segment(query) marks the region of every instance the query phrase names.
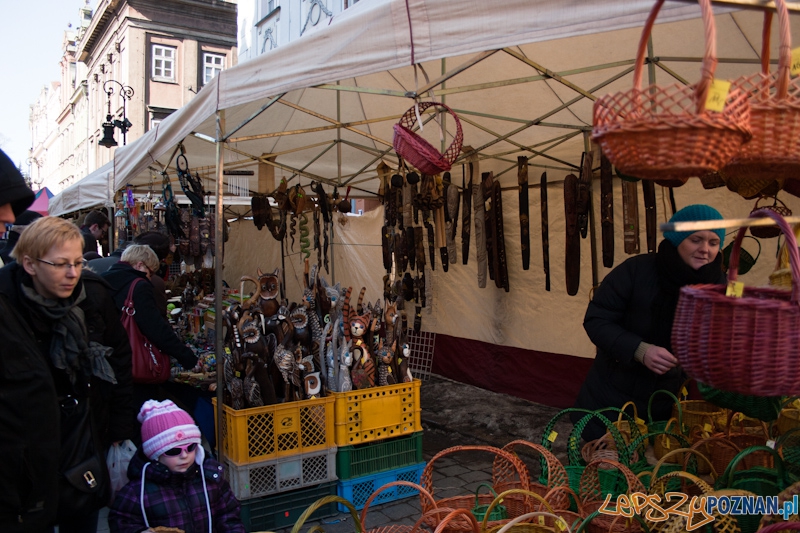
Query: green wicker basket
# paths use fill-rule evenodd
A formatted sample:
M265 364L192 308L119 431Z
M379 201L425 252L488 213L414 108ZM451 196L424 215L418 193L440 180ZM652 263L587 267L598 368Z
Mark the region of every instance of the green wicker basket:
M714 388L697 380L697 385L700 392L704 399L716 405L732 410L736 412L740 412L749 417L758 419L766 422L770 422L777 419L781 409L782 397L778 396L772 397L765 397L739 394Z

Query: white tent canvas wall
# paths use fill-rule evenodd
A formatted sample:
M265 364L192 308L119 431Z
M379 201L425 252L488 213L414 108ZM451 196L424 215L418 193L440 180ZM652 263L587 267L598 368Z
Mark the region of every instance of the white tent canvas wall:
M396 169L398 160L392 148L393 126L415 99L446 102L461 118L465 144L478 150L481 172L491 171L509 191L502 196L511 291L477 287L474 242L467 266L459 258L445 274L440 267L430 273L434 294L423 314L423 328L453 339L468 339L476 344L458 344L483 358L464 357L437 344L437 356L454 376L468 375L459 366L486 364L480 375L494 375L495 382L522 364L528 377L546 369L550 355L575 359L579 369L595 351L580 326L595 275L599 282L608 270L591 262L592 244L600 225L596 219L581 247L581 285L577 297L567 297L564 279L564 205L561 191L564 175L577 172L592 124L592 101L603 94L630 88L636 48L644 21L653 3L649 0L535 1L520 0L498 3L469 0L457 4L419 0L364 0L335 18L330 26L222 73L189 103L136 142L117 149L114 160L116 189L132 183L141 193L163 168L174 177L174 155L181 142L192 167L206 177L208 189L216 185L218 140L224 168L256 168L259 162L275 166L275 175L306 186L313 180L344 189L351 185L357 195L377 192L376 167L381 160ZM653 29L651 66L645 74L660 84L697 82L705 38L697 4L666 2ZM763 13L716 7L717 78L732 79L758 70ZM548 173L552 291L546 292L540 251L537 189L530 193L532 262L528 272L521 269L515 163L519 154L529 157L531 184L543 170ZM274 268L276 243L267 233L248 230L245 247L227 255L224 276ZM744 217L754 204L722 188L707 192L694 180L674 191L678 207L699 202L715 205L726 217ZM774 241L765 241L761 260L743 281L762 284L773 267ZM436 122L427 122L423 135L436 146L447 147L455 130L454 120L444 113L441 124L446 133L441 143ZM337 266L335 279L346 285L382 287L382 268L370 269L371 283ZM620 185L616 179L614 211L617 215L615 265L623 260ZM368 258L365 264L379 264L380 247L354 245L349 253ZM669 217L665 191L657 186L659 221ZM462 159L453 168L454 183L461 185ZM778 57L777 32L772 32L771 57ZM288 292L291 300L299 299L299 282ZM800 18L791 17L795 35L800 29ZM789 196L786 201L795 212L800 203ZM574 379L574 371L561 376L562 384ZM377 237L381 218L375 217L372 230ZM546 391L536 398L557 402ZM593 197L595 210L599 210L597 189ZM366 298L375 300L381 293L369 292Z

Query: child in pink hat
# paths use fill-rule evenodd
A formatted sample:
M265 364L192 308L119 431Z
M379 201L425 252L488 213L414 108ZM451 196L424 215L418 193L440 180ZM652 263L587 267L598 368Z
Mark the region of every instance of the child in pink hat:
M148 400L143 405L137 418L141 422L142 446L130 463L128 470L129 483L118 493L107 517L112 533L138 533L149 528L159 526L178 528L182 530L209 533L245 533L240 517L240 506L223 475L223 466L211 457L206 457L201 442L201 433L190 415L168 400L163 402Z

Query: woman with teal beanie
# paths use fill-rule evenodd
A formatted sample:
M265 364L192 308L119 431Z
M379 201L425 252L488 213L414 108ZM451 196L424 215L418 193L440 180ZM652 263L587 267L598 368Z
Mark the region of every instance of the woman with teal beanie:
M671 331L681 286L693 284L724 283L721 248L725 237L724 229L690 232L666 232L656 254L644 254L629 258L611 271L596 290L584 317L584 329L597 348L596 357L578 395L576 407L593 410L611 407L621 408L628 401L634 402L640 415L647 413L648 401L654 391L664 389L677 394L684 377L671 348ZM669 222L719 220L723 218L717 210L707 205L697 204L685 207L674 214ZM654 420L667 420L670 416L672 403L665 394L654 398L652 413ZM599 438L606 430L598 421L588 425L583 434L585 441ZM573 423L581 418L580 413L574 413ZM618 415L608 412L615 420Z

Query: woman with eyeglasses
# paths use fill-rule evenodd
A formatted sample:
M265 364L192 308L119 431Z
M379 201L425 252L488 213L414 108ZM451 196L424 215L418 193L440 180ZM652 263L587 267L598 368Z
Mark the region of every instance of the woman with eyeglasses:
M223 474L223 465L206 455L201 443L201 434L192 417L169 400L162 402L148 400L142 407L138 416L141 426L142 445L128 466L129 483L119 491L110 509L108 518L111 531L115 533L137 533L163 527L202 533L244 533L245 529L240 517L240 506Z
M49 531L57 523L61 532L95 531L99 509L106 505L110 496L110 482L105 465L106 452L110 443L132 438L134 430L130 366L130 347L116 307L108 293L108 286L101 278L86 270L83 256L83 239L78 227L65 219L43 216L24 228L12 253L15 261L0 270L0 457L0 530L6 532L23 531L28 532ZM88 486L76 485L69 473L77 468L84 476Z
M165 316L160 314L156 303L155 290L149 279L159 269L159 260L156 254L148 245L128 245L118 262L101 275L112 286L112 296L119 310L124 306L131 284L138 279L143 279L147 282L138 282L133 291L134 319L142 334L163 353L175 358L186 370L193 370L197 364L197 357L191 349L178 338ZM158 385L149 385L135 384L134 389L134 400L138 408L145 400L153 398L164 399L164 393L158 389Z

